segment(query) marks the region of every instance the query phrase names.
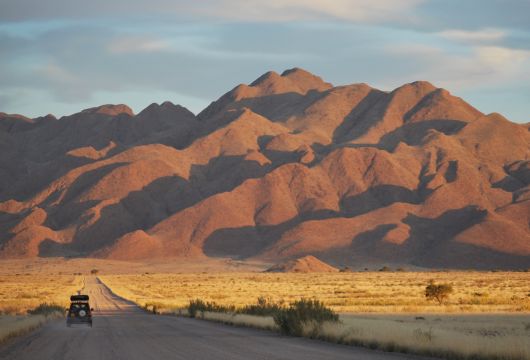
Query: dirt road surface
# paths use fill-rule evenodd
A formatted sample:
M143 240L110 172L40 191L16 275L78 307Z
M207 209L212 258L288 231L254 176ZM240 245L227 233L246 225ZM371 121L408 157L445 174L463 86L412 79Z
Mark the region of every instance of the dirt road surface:
M88 293L95 311L93 328L77 325L67 329L64 321L51 322L29 335L14 340L0 348L0 359L21 360L29 359L47 360L74 359L79 360L122 359L127 360L146 359L163 360L167 359L206 360L218 359L225 360L247 359L252 360L298 359L309 360L324 359L373 360L422 359L414 356L387 353L349 346L338 345L306 339L281 336L272 332L233 327L206 321L168 316L158 316L147 313L125 300L115 295L96 278L88 278L86 282L84 293Z

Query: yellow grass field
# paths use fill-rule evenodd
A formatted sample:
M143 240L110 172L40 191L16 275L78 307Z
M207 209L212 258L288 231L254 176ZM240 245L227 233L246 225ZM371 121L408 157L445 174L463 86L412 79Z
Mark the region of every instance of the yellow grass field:
M27 315L27 311L36 308L40 303L56 304L65 308L69 302L69 296L83 287L83 276L30 273L26 274L0 275L0 343L8 340L13 337L21 335L36 329L49 319L57 318L61 313L56 313L48 315Z
M168 309L185 307L190 300L198 298L207 301L213 301L219 304L242 306L254 303L259 296L267 297L274 301L288 303L299 298L315 298L322 301L337 312L366 313L521 313L530 312L530 273L524 272L375 272L290 274L280 273L234 273L212 274L159 274L105 275L99 276L114 292L143 306L150 303L155 303ZM454 291L445 305L439 305L424 298L424 289L431 278L438 283L449 283L453 285Z
M530 360L530 273L520 272L358 272L354 273L275 274L271 273L168 274L104 275L100 277L114 292L143 306L156 306L157 311L186 314L183 310L191 299L197 299L241 307L255 302L258 296L268 297L273 301L287 303L300 298L317 298L340 314L340 323L325 323L319 328L307 328L307 335L333 342L454 359L517 359ZM276 327L272 318L238 314L205 312L198 315L204 319L237 325L269 329ZM424 294L425 287L432 278L437 283L449 283L453 285L454 291L446 304L440 305L426 300Z
M7 275L0 275L0 314L26 314L28 309L32 309L43 303L52 303L66 307L69 303L69 297L83 287L83 276L65 275L39 274L35 273L31 274Z
M341 314L339 323L326 323L316 332L308 330L314 336L334 342L354 344L386 350L435 355L448 358L515 359L530 359L530 272L365 272L339 273L270 273L254 272L184 273L167 272L148 273L138 267L129 273L116 263L117 273L110 267L98 266L100 279L117 294L142 306L155 304L158 310L173 312L186 307L190 300L197 299L241 307L255 302L260 295L277 302L288 303L301 298L316 298ZM46 266L47 271L36 271L32 268L26 273L0 275L0 320L0 327L5 330L2 337L8 338L32 329L43 322L42 316L20 316L43 302L67 305L70 296L83 287L84 278L96 264L90 263L83 267L83 275L74 275L72 271L79 267L74 265L67 276L62 268ZM204 313L203 317L210 320L269 329L276 328L272 318L238 314ZM431 279L438 283L451 283L455 291L443 306L425 299L424 290Z

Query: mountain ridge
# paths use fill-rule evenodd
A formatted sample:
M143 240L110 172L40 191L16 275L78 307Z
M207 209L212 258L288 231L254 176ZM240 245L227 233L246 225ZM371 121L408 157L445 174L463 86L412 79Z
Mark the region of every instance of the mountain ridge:
M279 73L269 71L248 85L238 85L196 115L180 105L153 103L135 115L127 105L102 105L57 119L51 116L33 119L0 113L0 258L47 256L91 256L135 260L162 257L225 257L282 262L311 254L334 266L362 266L367 263L400 263L426 267L517 268L530 266L530 133L526 124L515 124L498 114L485 115L448 91L419 80L386 92L361 84L335 86L302 69L296 68Z

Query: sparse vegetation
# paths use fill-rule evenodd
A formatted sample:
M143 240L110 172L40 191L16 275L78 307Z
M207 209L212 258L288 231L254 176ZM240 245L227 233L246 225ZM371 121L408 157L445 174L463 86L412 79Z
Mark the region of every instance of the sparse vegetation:
M260 296L257 300L256 304L253 304L242 307L239 311L239 313L250 315L263 316L273 316L285 308L283 303L277 303L273 302L270 298L265 298L267 297Z
M44 315L30 316L16 316L4 315L0 317L0 343L4 342L14 337L22 335L34 330L43 324L47 319Z
M269 302L276 304L289 304L301 298L317 298L336 312L377 313L462 313L512 312L521 313L530 312L530 300L529 294L530 273L511 272L381 272L326 273L301 274L295 273L229 273L207 274L168 274L104 275L99 277L119 295L133 301L142 306L148 303L157 303L158 311L164 312L176 308L186 308L192 299L201 299L206 302L214 302L219 305L233 305L239 308L255 303L255 299L264 295ZM434 279L436 284L452 283L454 291L440 306L437 301L430 301L425 296L425 288L430 279ZM476 296L477 292L489 296Z
M58 318L64 315L64 307L54 304L43 303L32 309L27 310L28 315L21 316L5 315L0 316L0 343L4 342L14 337L22 335L32 331L44 324L47 320Z
M37 275L23 274L0 276L0 343L13 337L25 334L37 328L50 319L64 316L65 309L69 302L69 296L82 287L83 278L69 275L57 275L41 274Z
M214 302L205 302L200 299L194 299L196 300L191 300L188 306L188 313L190 317L196 317L199 312L209 312L230 313L235 313L236 309L234 305L226 306L219 305Z
M279 316L262 316L243 314L238 309L235 313L215 312L197 312L198 318L240 326L246 326L278 331L291 335L310 337L337 343L354 345L387 351L399 352L454 359L471 360L517 359L526 360L530 359L530 344L527 340L529 315L516 316L490 315L467 315L463 317L451 315L418 316L402 315L342 315L338 318L313 300L303 300L288 307L283 307L277 314L290 314L292 309L297 309L299 315L294 316L295 321L289 322L285 329L281 327L288 322L278 321ZM312 309L319 309L315 313Z
M520 330L515 330L520 322L525 322L522 318L513 316L491 315L464 316L444 315L439 315L427 317L420 321L410 316L388 315L341 315L339 323L324 323L318 334L319 338L338 343L357 345L387 351L410 353L452 359L472 360L530 359L530 344L527 340L527 334ZM495 333L486 334L493 328L497 329Z
M55 304L41 303L43 304L39 304L36 308L28 310L28 314L33 315L41 315L48 316L56 314L63 314L65 311L65 307Z
M91 269L90 274L93 275L97 275L99 272L99 270L97 269Z
M431 279L429 283L426 287L425 292L425 297L429 300L436 300L440 305L448 299L451 293L453 293L453 289L452 285L448 284L437 284ZM476 295L481 293L473 293Z
M311 327L315 334L324 322L334 322L338 321L338 315L332 310L328 308L321 302L315 299L302 299L295 301L287 306L280 304L273 303L265 298L260 296L256 304L248 305L237 309L234 305L227 306L223 306L210 302L205 302L199 299L190 301L187 310L189 316L204 318L206 313L222 313L236 315L249 315L267 317L272 317L277 327L283 334L299 336L305 335L307 327Z
M202 303L196 303L196 317L230 324L270 329L280 331L274 317L276 306L284 308L302 298L316 298L326 307L336 312L379 313L372 315L340 315L339 321L324 321L317 326L312 321L304 322L301 335L339 343L357 345L389 351L396 351L459 359L530 359L530 345L527 340L530 320L529 273L518 272L376 272L315 273L311 274L231 273L109 275L101 279L119 295L141 304L156 302L158 311L186 314L191 300L200 299ZM451 284L453 288L450 298L446 298L441 305L426 298L425 291L430 279L436 284ZM216 309L236 308L234 312L211 312ZM486 313L486 315L454 315L460 313ZM511 312L518 315L491 315L500 312ZM394 315L401 312L409 315Z
M282 333L288 335L302 336L307 332L306 329L310 327L312 336L317 336L319 330L324 322L338 322L338 315L332 310L328 308L320 301L313 299L302 299L292 303L289 307L281 308L273 316L275 322Z
M324 321L317 326L309 321L292 333L339 343L357 345L389 351L396 351L458 359L530 359L530 344L527 340L530 321L530 300L528 296L529 273L512 272L353 272L349 273L315 274L258 274L254 273L121 275L106 276L102 279L116 292L123 296L140 303L146 299L155 299L166 304L168 312L181 312L180 308L187 307L191 299L201 298L203 303L215 302L217 308L235 307L236 311L232 313L209 312L207 306L195 316L202 318L237 325L259 327L281 331L274 317L274 305L285 307L301 297L316 297L325 306L335 311L348 311L378 313L413 313L409 315L341 315L338 322ZM445 298L441 305L426 298L425 291L430 279L434 279L434 284L452 284L453 290L450 298ZM485 315L431 315L439 312L450 313L489 313ZM499 312L512 312L518 315L491 315ZM253 299L260 295L266 295L257 302Z
M83 277L68 275L52 275L46 274L36 275L25 274L21 275L4 275L0 276L0 315L25 315L29 312L39 308L43 310L55 305L62 309L66 308L69 303L69 299L70 295L75 294L83 285Z

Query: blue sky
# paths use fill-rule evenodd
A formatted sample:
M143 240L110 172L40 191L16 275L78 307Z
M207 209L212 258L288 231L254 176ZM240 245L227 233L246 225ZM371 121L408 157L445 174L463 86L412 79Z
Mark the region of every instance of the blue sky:
M282 71L288 68L301 67L336 85L364 82L384 90L390 90L404 83L416 80L427 80L460 96L483 112L499 112L516 122L530 122L530 0L399 0L203 0L199 1L163 0L96 0L88 1L66 0L0 0L0 111L34 117L50 113L61 116L104 103L127 103L137 112L153 102L173 101L197 113L212 101L239 83L249 83L268 70Z

